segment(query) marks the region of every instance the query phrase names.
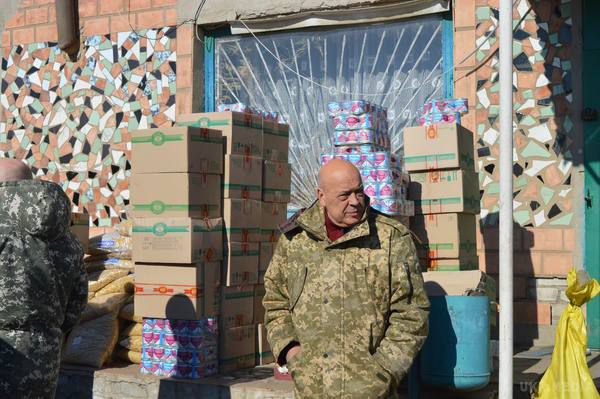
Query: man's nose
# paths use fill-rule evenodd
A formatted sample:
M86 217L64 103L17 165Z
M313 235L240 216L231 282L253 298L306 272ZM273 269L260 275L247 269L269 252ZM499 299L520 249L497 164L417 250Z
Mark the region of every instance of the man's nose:
M349 198L349 203L354 206L358 205L360 202L356 193L352 193Z

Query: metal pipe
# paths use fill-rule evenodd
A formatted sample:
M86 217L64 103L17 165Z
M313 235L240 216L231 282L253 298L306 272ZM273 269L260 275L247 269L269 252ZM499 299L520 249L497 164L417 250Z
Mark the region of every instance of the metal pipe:
M500 0L499 9L499 42L500 116L500 159L499 163L500 177L499 254L499 292L500 309L499 332L499 399L511 399L513 395L513 164L513 62L512 46L513 38L513 23L512 0Z
M56 20L58 36L58 47L67 53L72 58L76 57L79 51L80 45L79 15L78 8L78 0L56 0L55 4L56 12Z

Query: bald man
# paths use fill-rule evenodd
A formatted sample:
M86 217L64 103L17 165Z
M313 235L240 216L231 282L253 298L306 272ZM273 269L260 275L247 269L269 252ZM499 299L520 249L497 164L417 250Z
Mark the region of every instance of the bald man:
M76 323L87 301L87 274L83 265L83 250L76 238L70 232L71 203L61 187L51 182L33 180L31 171L23 162L0 158L0 398L54 398L58 377L60 361L60 348L63 337Z
M269 342L279 365L287 365L294 382L296 398L351 398L362 399L396 398L399 383L406 374L427 336L429 303L425 293L415 248L408 230L400 223L369 207L368 197L364 194L360 173L352 164L341 160L332 160L320 169L316 201L311 207L298 213L282 226L283 232L265 276L265 321Z

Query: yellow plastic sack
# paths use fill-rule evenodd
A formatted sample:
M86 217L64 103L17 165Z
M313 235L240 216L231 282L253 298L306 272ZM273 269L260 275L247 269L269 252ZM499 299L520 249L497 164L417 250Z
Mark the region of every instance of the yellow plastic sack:
M96 292L96 296L105 295L115 293L126 293L133 294L134 288L134 275L126 275L115 280Z
M137 352L141 352L142 348L142 336L131 336L126 338L119 341L119 345L129 350Z
M134 336L142 336L143 328L143 324L141 323L132 323L122 331L120 337L123 338Z
M128 298L130 294L117 293L109 294L108 295L96 296L93 299L89 300L81 315L81 322L97 318L105 314L112 312L118 312L118 310L121 306Z
M121 308L119 315L121 319L133 321L137 323L141 323L143 322L143 318L134 314L134 305L133 303L129 303Z
M64 346L62 358L64 362L85 365L100 368L109 358L117 342L118 336L118 324L115 311L90 321L81 323L75 327L69 335Z
M131 351L125 348L118 346L115 352L116 353L116 357L122 360L130 363L139 364L141 363L141 352Z
M129 271L123 270L103 270L105 271L100 271L89 273L88 278L88 292L96 292L114 281L118 279L127 275Z
M587 346L587 332L584 317L581 306L600 293L600 285L597 280L591 278L583 271L578 272L573 268L568 274L567 279L568 287L565 293L570 302L562 314L557 328L555 344L550 365L540 382L536 392L531 396L535 399L599 399L600 395L596 389L588 368L585 354Z

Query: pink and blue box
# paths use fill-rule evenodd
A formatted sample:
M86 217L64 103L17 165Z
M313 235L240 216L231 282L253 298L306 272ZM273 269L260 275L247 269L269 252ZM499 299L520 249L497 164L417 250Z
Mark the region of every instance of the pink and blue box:
M353 163L361 172L365 192L370 198L370 206L384 213L395 216L409 216L413 214L413 207L411 202L407 200L408 175L402 172L400 165L396 157L390 154L390 141L388 133L387 110L381 107L364 100L352 100L354 101L336 102L328 104L328 114L332 120L333 130L334 153L321 155L321 165L333 159L342 159Z
M218 353L218 322L213 318L198 320L143 319L141 371L144 374L151 374L157 376L183 378L192 379L206 377L217 373L219 368Z
M461 124L461 115L468 112L468 100L465 98L460 98L458 99L443 99L431 100L425 103L419 110L418 122L420 126L427 126L446 123L451 124Z

